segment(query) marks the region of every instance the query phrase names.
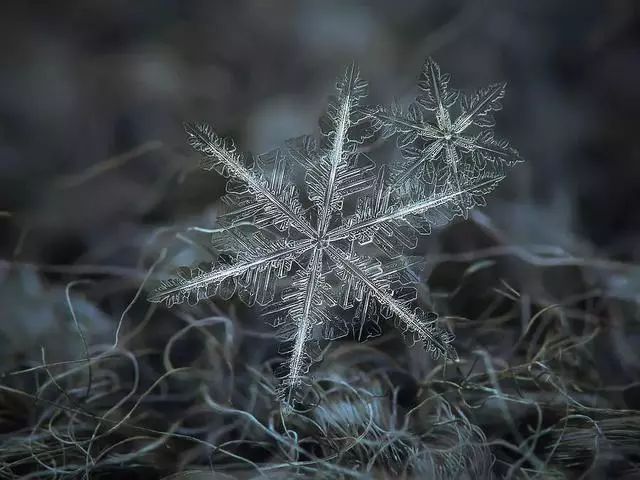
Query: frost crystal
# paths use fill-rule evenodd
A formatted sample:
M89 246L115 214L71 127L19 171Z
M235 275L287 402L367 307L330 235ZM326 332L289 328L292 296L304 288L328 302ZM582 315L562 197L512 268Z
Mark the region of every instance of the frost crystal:
M238 153L232 140L221 138L206 124L185 125L191 147L202 154L202 168L215 171L229 179L224 202L229 209L222 218L221 232L213 236L214 247L221 253L211 265L182 269L177 277L162 282L148 299L171 306L188 300L191 304L214 295L228 298L236 292L247 305L269 306L267 314L275 316L289 360L283 365L282 398L290 407L314 359L318 355L319 341L339 338L351 332L358 338L379 334L379 320L392 318L411 340L419 341L437 357L457 358L450 333L438 326L437 315L412 306L415 297L409 259L403 253L415 249L419 235L429 234L432 225L442 225L457 215L465 216L471 207L484 204L484 198L504 177L505 167L520 160L516 151L493 137L491 112L499 109L505 85L493 85L468 96L450 88L448 78L431 59L425 65L419 86L421 95L406 111L396 105L389 109L362 105L368 89L354 65L347 68L320 122L321 134L318 141L309 135L288 141L285 148L258 157L255 161ZM402 158L391 162L389 174L385 165L377 168L363 151L363 143L396 135ZM305 176L303 196L296 185L292 160L301 166ZM342 320L336 307L354 311L353 321Z

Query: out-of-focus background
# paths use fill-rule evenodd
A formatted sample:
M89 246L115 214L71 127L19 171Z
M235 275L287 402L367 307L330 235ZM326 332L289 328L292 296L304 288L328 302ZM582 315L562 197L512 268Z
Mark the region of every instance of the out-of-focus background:
M221 132L233 135L244 149L260 153L281 143L284 139L313 131L326 97L344 66L355 59L370 82L373 102L412 95L423 59L431 55L461 88L475 88L497 81L508 81L508 93L498 120L498 132L516 145L528 163L515 171L508 187L520 208L501 217L506 227L530 241L566 241L575 234L608 254L634 259L640 223L637 192L640 188L637 135L639 94L638 5L634 0L590 1L408 1L396 2L287 2L65 2L65 6L36 2L7 2L1 9L0 123L1 209L17 214L15 221L3 220L2 248L5 254L15 247L21 224L28 221L35 230L24 242L24 259L44 261L70 261L134 222L164 219L174 211L195 211L219 192L209 191L209 198L185 199L189 192L171 192L173 202L155 209L153 218L145 208L159 192L157 187L168 168L186 168L182 121L208 120ZM97 164L133 152L137 158L118 162L106 172L80 183L78 175L94 171ZM174 182L164 186L177 191Z
M371 103L410 102L423 61L432 56L458 88L475 89L500 80L509 83L502 110L496 114L498 137L509 139L527 162L514 168L484 208L464 226L459 220L432 243L438 254L452 254L499 245L519 259L491 274L483 295L512 286L529 300L519 299L518 333L528 334L528 319L536 312L578 294L579 308L605 332L615 322L623 336L603 341L578 369L594 368L620 388L606 407L620 410L640 408L640 392L632 387L640 374L640 362L635 356L640 336L632 327L638 322L640 227L640 4L634 0L559 0L246 1L79 1L60 2L4 2L0 9L0 277L0 369L5 372L30 367L45 361L81 359L93 342L107 343L157 251L140 258L159 227L213 224L224 184L216 175L198 172L198 161L186 144L181 122L207 120L222 134L234 137L242 150L260 153L281 145L288 138L316 131L318 118L342 68L354 60L369 83ZM431 268L435 303L464 283L467 271L454 261ZM4 415L0 441L32 431L38 409L19 395L30 414ZM460 302L440 301L443 313L467 318L485 315L468 291ZM143 345L164 345L179 328L161 319ZM8 446L0 476L37 471L40 467L6 467L21 456L18 447ZM261 322L255 312L222 303L222 311L255 328ZM473 327L456 334L469 352L478 347ZM15 389L33 392L33 381L13 376L2 378ZM131 329L143 322L145 305L134 306L127 317ZM269 460L268 449L261 444L243 455L257 462ZM497 469L508 469L508 459L519 458L507 447L498 453ZM610 300L623 303L608 309L604 320L591 310ZM266 351L275 353L273 339L250 340ZM562 259L548 272L541 251ZM151 361L146 387L163 371ZM150 476L170 473L177 460L168 463ZM490 351L499 335L478 342ZM183 466L203 459L195 455L180 458ZM494 424L474 420L489 436ZM258 433L243 431L242 436L269 442ZM81 323L88 338L78 338L75 319ZM69 317L69 300L74 298L77 319ZM542 466L527 457L522 464L538 470ZM505 434L517 446L519 438Z

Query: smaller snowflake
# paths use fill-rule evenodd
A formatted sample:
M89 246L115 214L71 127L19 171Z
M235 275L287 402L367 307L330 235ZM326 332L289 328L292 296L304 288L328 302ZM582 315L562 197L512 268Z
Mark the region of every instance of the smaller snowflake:
M457 187L465 175L475 175L487 161L502 166L509 166L522 161L518 152L505 141L495 139L493 130L494 124L493 112L501 109L500 101L504 97L506 84L498 82L468 95L449 87L450 75L441 73L440 67L430 58L425 64L418 85L421 92L405 113L401 105L395 104L389 109L378 107L370 108L368 113L378 121L377 126L385 137L397 134L397 143L406 160L395 166L395 184L400 187L423 168L427 168L440 157L444 157L444 162L448 168L448 180Z
M468 97L448 88L448 76L441 74L437 65L429 59L424 68L418 100L405 112L398 106L387 109L362 105L367 89L354 64L346 69L320 123L321 131L319 141L308 135L288 141L285 148L258 157L255 161L238 153L232 140L221 138L207 125L186 125L190 145L203 155L202 169L213 170L228 178L227 193L223 200L229 209L221 219L221 232L213 236L214 247L221 255L206 267L182 268L178 277L163 281L148 299L172 305L186 301L192 303L216 295L229 299L236 291L246 304L268 306L267 314L275 316L289 360L283 365L282 398L290 407L318 353L319 341L340 338L352 331L358 339L380 333L379 319L392 319L414 341L419 341L437 357L458 358L452 343L453 336L439 326L436 314L414 307L416 279L411 273L412 260L403 253L416 247L418 236L430 233L431 226L442 224L484 202L484 198L504 177L504 168L520 160L516 151L493 137L491 111L499 109L505 86L496 84ZM376 168L361 146L374 138L396 136L403 158L392 165L390 175L384 165ZM297 190L291 159L301 166L305 174L305 191ZM353 321L346 321L336 313L337 307L354 311ZM435 124L426 120L435 111Z

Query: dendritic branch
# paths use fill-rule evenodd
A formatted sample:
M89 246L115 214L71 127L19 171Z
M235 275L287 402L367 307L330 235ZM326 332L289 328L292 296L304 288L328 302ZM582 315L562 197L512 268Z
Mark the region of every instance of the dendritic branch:
M220 173L227 177L232 177L245 183L258 195L263 197L276 209L289 220L291 225L302 233L308 235L313 234L313 229L306 220L286 205L270 190L266 184L254 175L242 163L239 156L235 151L235 145L231 141L222 139L215 134L208 125L200 124L192 124L186 123L185 129L189 138L189 142L192 147L206 156L206 161L203 161L202 168L206 170L217 168Z
M451 343L454 337L449 333L439 328L436 323L437 315L431 314L427 320L421 318L394 298L385 288L378 285L365 272L360 269L356 263L352 262L344 252L330 244L326 249L331 258L366 286L374 297L383 305L389 308L396 317L407 329L416 334L424 343L426 348L432 351L435 357L444 356L449 359L456 360L458 355Z
M165 281L148 296L148 300L155 303L166 303L169 307L183 302L188 299L189 295L195 293L195 301L213 296L217 291L218 285L226 279L239 276L250 270L264 268L275 262L288 258L292 259L312 246L312 241L304 240L286 248L278 250L268 255L226 266L213 266L209 272L199 270L190 278L175 278Z

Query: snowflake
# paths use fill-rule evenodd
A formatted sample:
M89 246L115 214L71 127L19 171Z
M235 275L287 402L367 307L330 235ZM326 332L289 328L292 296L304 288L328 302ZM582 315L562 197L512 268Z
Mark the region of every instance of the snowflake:
M221 231L213 236L214 248L221 254L207 267L182 268L177 277L162 282L148 299L171 306L186 301L192 303L216 295L229 299L236 291L247 305L269 306L266 314L273 315L289 357L283 366L281 394L286 406L291 406L308 374L309 367L318 354L319 341L340 338L351 330L358 339L380 333L379 320L392 318L411 341L419 341L437 357L458 358L452 343L453 335L439 326L437 315L414 307L416 278L411 273L412 260L403 253L416 247L419 235L429 234L432 225L442 225L457 215L465 216L472 206L484 204L484 198L504 177L505 167L519 160L517 152L493 137L491 111L499 109L505 85L493 85L467 97L448 87L449 80L430 59L424 66L417 102L404 111L397 104L390 109L363 106L367 88L354 65L347 68L320 122L320 139L305 136L288 141L284 148L253 158L239 154L232 140L221 138L206 124L185 125L191 147L203 155L202 168L215 171L229 179L223 201L229 209L221 218ZM364 150L371 142L396 135L402 158L391 161L389 174L385 165L376 167ZM298 190L292 160L303 167L305 191ZM346 321L336 313L337 308L354 310L353 320ZM428 121L434 111L435 123Z
M441 172L456 190L461 190L465 180L472 179L481 173L487 162L499 166L497 171L504 167L522 161L518 152L505 141L495 139L492 129L494 122L492 112L502 109L500 102L504 95L506 84L493 84L470 94L464 94L458 90L449 88L450 74L441 74L440 67L430 58L425 64L418 86L422 92L405 113L398 103L388 110L380 107L369 108L369 114L377 120L376 127L381 129L383 137L398 134L397 142L406 160L395 166L394 188L401 187L423 168L432 168L431 164L444 155L445 168ZM435 116L435 125L424 115ZM452 114L457 114L453 121Z

